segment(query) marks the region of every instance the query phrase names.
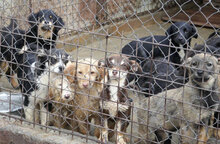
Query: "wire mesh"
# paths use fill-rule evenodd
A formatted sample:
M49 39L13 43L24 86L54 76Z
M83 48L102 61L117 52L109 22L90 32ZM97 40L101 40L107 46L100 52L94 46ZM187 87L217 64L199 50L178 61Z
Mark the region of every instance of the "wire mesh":
M219 31L220 23L218 22L220 1L194 0L82 0L73 1L69 0L56 0L52 1L46 0L2 0L0 4L0 18L1 28L0 32L1 48L0 62L1 72L0 86L1 90L0 97L0 116L4 116L10 119L19 119L22 123L27 122L35 128L39 126L46 129L46 132L53 130L63 134L67 134L73 137L81 137L87 141L92 141L96 143L116 143L120 144L131 143L191 143L215 143L219 143L220 132L219 127L220 122L219 89L219 61L220 35Z

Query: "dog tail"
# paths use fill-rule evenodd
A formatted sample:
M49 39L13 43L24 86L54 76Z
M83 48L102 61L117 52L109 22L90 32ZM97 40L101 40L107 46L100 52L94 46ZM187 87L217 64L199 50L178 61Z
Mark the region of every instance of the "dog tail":
M9 30L13 30L17 28L18 28L17 20L13 18L10 20L10 23L8 27Z

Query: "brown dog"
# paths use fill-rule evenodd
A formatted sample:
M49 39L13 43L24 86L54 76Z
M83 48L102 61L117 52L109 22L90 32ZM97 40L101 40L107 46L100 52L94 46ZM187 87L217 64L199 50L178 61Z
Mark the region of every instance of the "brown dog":
M52 103L52 113L53 117L52 122L53 125L60 128L64 128L69 129L69 128L71 125L71 120L73 113L73 103L74 93L70 86L70 82L68 80L65 76L60 76L53 78L50 83L50 86L48 95L49 99Z
M67 76L68 80L73 84L75 84L74 88L75 88L76 91L74 101L75 108L73 112L74 112L73 120L72 125L75 130L83 134L88 134L90 129L89 130L90 125L87 123L91 122L92 118L94 118L96 124L98 124L96 120L96 116L99 109L100 92L102 91L103 87L104 71L103 69L98 67L98 61L93 59L87 58L78 61L77 66L76 63L72 63L68 64L64 72Z

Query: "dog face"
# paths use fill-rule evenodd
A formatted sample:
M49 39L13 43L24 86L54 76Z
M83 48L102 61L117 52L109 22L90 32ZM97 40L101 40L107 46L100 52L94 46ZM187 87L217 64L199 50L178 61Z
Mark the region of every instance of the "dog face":
M199 53L201 54L196 54L194 57L190 58L187 59L188 63L188 65L190 68L189 73L190 71L190 79L197 84L203 87L203 86L206 88L212 87L214 82L218 75L217 76L218 70L218 60L216 57L212 56L209 54Z
M49 67L50 71L56 73L61 73L63 72L65 67L69 60L69 56L68 55L64 50L58 49L51 49L51 51L49 50L45 50L47 55L48 55L48 58L47 67Z
M175 23L168 28L166 32L166 36L167 34L171 40L172 39L176 44L183 45L188 43L186 42L192 38L192 37L197 38L198 36L196 30L196 29L193 25L183 22L177 22Z
M118 55L113 55L109 57L108 57L105 62L106 63L105 65L108 69L108 74L110 79L120 80L121 79L125 79L127 76L128 72L134 72L138 71L138 70L140 67L137 62L133 61L134 60L129 60L127 57Z
M60 93L61 99L64 100L72 100L74 98L72 93L71 92L70 84L67 78L66 77L60 78L59 78L54 81L53 80L54 86Z
M57 35L58 31L63 27L64 23L61 17L57 16L52 10L44 9L45 10L40 10L40 11L36 13L32 13L28 18L29 24L30 24L32 28L35 27L37 28L38 36L44 39L52 39L53 34Z
M89 89L93 87L95 82L98 81L101 76L101 72L99 70L97 66L98 62L95 60L88 58L80 60L79 59L79 63L77 65L77 69L76 74L77 78L77 82L80 89ZM91 64L90 62L91 60Z

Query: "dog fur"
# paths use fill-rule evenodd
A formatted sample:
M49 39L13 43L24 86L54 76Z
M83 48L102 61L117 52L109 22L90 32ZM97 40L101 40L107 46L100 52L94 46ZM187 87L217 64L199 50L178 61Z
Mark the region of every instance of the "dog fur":
M126 45L122 48L122 53L128 55L132 59L136 60L141 66L143 66L148 57L149 58L164 57L168 59L172 62L176 64L181 64L184 59L187 48L188 50L190 45L192 37L197 38L198 36L196 30L196 29L193 25L183 22L176 22L169 27L166 32L166 36L159 36L161 35L151 36L145 37L140 39L140 43L139 41L133 41ZM161 44L165 46L158 46L153 44ZM171 46L179 47L177 48L169 47Z
M70 83L66 77L67 76L59 76L51 79L50 84L50 86L48 96L49 101L52 103L52 110L51 112L53 116L52 125L53 125L59 128L64 128L69 129L71 126L71 121L73 114L73 107L74 91L71 87Z
M218 87L218 73L219 71L217 66L218 62L217 58L209 54L205 54L201 53L196 55L192 58L189 58L186 63L189 68L189 82L184 86L179 88L166 91L145 99L142 105L142 109L138 110L139 116L139 127L140 137L146 140L159 142L157 141L163 142L168 139L168 132L175 131L180 128L182 139L182 143L187 143L192 144L197 142L196 138L199 138L199 134L197 132L199 129L200 125L207 125L207 124L213 113L213 110L216 110L219 104ZM198 141L202 141L200 138Z
M104 64L99 63L101 64L98 65L103 65L107 70L108 78L106 82L103 90L101 94L100 109L101 107L100 112L103 112L102 118L103 124L102 123L103 128L97 128L95 131L95 136L100 140L105 142L109 140L113 135L115 133L117 143L123 144L127 142L126 138L123 133L125 133L129 123L131 111L131 101L132 101L128 96L126 88L128 83L126 79L127 76L129 72L135 72L140 68L136 61L130 60L125 56L117 55L112 55L106 59ZM112 131L116 126L116 133Z
M40 117L41 121L40 121L42 125L46 125L47 120L45 115L47 110L45 109L44 104L46 100L48 92L48 86L50 79L51 79L57 76L62 73L68 61L68 54L63 51L64 50L57 49L53 49L49 51L45 51L48 53L25 53L24 56L25 62L18 70L18 79L20 87L22 94L24 97L24 107L25 117L28 121L33 122L36 120L38 122L39 118L38 114L34 113L39 110L40 110Z
M73 88L76 91L74 101L75 108L73 111L74 115L73 116L72 127L74 130L79 132L85 135L89 134L90 128L90 123L93 118L95 120L95 124L98 125L97 116L99 109L100 92L102 91L103 87L104 72L102 68L98 66L98 60L87 58L85 59L79 60L78 63L73 62L73 63L67 65L67 66L64 72L67 76L67 77L72 84L75 85Z
M186 76L182 75L180 71L176 69L173 65L169 63L167 59L163 58L156 58L151 60L150 60L145 63L142 69L143 71L142 75L138 78L137 83L137 85L140 90L141 91L145 93L143 94L147 97L157 94L165 90L167 90L181 87L185 82L186 84L187 80Z
M8 70L6 72L10 81L11 81L11 78L14 78L17 72L17 68L24 63L23 60L23 55L24 51L32 51L36 47L32 48L32 46L27 46L30 44L34 44L38 45L39 48L46 49L48 50L52 48L55 48L55 43L57 39L59 30L64 26L64 23L61 17L57 16L53 11L48 9L43 9L45 10L40 10L39 12L30 14L29 18L28 16L28 21L30 25L30 28L26 31L22 30L18 28L17 21L12 19L11 24L7 27L2 28L1 39L1 53L3 54L3 58L7 61L10 62ZM17 88L18 84L14 83L17 80L12 79L12 85Z

